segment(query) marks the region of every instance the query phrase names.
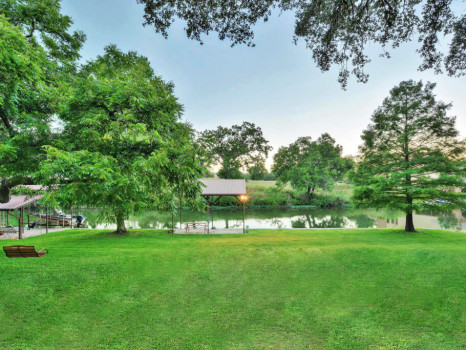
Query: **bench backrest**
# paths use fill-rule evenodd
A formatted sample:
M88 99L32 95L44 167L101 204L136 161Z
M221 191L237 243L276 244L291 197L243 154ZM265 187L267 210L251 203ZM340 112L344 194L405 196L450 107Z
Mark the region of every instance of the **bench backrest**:
M12 246L4 246L3 248L5 253L7 257L39 257L38 253L36 251L34 246L16 245Z

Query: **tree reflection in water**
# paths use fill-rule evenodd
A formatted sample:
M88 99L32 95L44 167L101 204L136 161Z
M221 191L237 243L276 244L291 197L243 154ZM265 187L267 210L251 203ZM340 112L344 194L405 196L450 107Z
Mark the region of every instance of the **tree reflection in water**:
M348 208L342 209L333 208L325 209L293 208L268 208L260 209L246 208L246 224L250 229L259 228L369 228L373 227L386 228L396 228L403 224L403 220L397 220L403 217L403 213L396 211ZM464 221L461 211L450 214L441 214L429 212L415 213L415 219L422 224L424 228L458 230L464 230ZM170 229L172 225L172 214L168 212L161 212L150 211L129 217L128 227L143 228ZM242 226L242 208L230 208L226 209L216 208L214 226L219 229L226 228L236 228ZM91 228L112 228L111 225L106 225L105 221L99 216L99 210L83 210L82 212L87 218L85 225ZM205 212L190 211L185 209L183 213L182 222L194 221L205 222L207 217ZM179 228L179 215L174 215L175 226Z

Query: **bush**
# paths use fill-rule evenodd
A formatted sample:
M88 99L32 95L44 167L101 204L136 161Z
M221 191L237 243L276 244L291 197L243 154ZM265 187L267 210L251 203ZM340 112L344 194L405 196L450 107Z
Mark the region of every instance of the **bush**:
M276 176L275 174L271 172L272 173L266 173L264 176L263 180L268 181L276 181Z
M222 179L240 179L245 178L239 169L229 169L229 171L228 171L223 168L218 171L217 176Z

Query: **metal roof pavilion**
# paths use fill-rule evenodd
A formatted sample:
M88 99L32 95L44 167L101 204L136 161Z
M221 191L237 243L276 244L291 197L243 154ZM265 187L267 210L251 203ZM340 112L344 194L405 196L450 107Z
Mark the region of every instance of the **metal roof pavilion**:
M209 221L211 221L213 229L213 211L214 207L223 196L231 196L242 202L243 210L243 233L245 233L245 201L247 200L246 191L246 181L243 179L199 179L203 186L201 196L207 201L207 233L210 233L210 225ZM180 206L180 229L182 220L181 217L181 203ZM209 219L211 215L212 220Z
M208 196L235 196L246 195L246 183L244 179L200 179L204 186L201 196L205 197Z
M17 210L37 201L41 199L44 196L41 194L39 195L32 196L24 195L11 195L10 201L6 203L0 203L0 211L8 211Z

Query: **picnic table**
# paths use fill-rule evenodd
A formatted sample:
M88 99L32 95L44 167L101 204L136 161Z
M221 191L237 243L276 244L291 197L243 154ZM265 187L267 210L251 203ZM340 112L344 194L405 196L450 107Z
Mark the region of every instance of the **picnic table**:
M206 232L208 227L208 223L202 222L187 222L185 226L185 232L188 233L190 228L191 229L203 228L205 234Z
M13 234L18 232L18 230L12 226L8 226L4 227L0 227L0 236L6 234Z

